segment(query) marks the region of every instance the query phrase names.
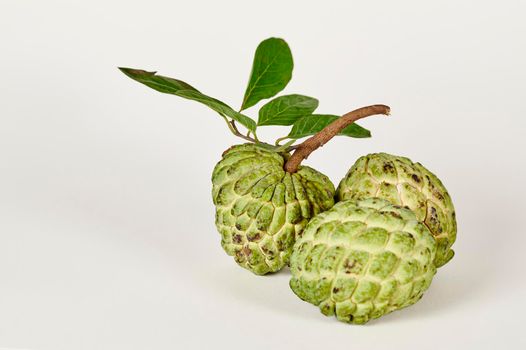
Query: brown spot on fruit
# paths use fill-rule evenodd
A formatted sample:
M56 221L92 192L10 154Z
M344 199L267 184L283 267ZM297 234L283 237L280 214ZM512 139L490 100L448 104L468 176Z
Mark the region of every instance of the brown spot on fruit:
M246 259L244 254L243 253L241 249L237 250L235 250L235 254L234 257L235 261L239 263L243 263Z
M252 242L252 241L256 241L260 239L260 237L261 237L259 233L255 234L257 235L251 236L247 236L247 239Z
M432 227L436 227L439 223L439 221L436 209L433 207L431 207L430 210L430 214L429 221L432 226Z
M437 199L439 199L441 201L445 200L444 199L443 195L439 192L435 190L433 193Z
M242 249L242 253L246 256L248 257L251 256L252 252L248 246L244 246Z
M383 170L386 172L391 173L393 173L394 169L394 167L389 163L385 163L383 166Z
M402 218L401 215L395 212L390 212L390 215L396 218Z
M267 247L266 246L262 246L261 249L263 252L264 253L268 256L269 259L273 257L274 257L275 253Z
M352 268L355 266L356 262L354 259L352 262L347 259L346 258L344 265L343 265L345 272L345 273L350 274L352 272Z
M420 177L418 175L414 174L412 174L411 177L415 182L420 183L421 181Z
M242 242L242 236L238 234L237 234L233 236L233 242L238 244Z

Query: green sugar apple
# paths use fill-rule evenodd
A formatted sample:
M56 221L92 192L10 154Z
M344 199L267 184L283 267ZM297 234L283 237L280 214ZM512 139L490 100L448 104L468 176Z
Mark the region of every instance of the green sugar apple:
M418 220L422 221L432 233L437 242L437 252L435 260L435 266L440 267L447 263L453 257L454 252L451 248L456 239L457 227L453 203L446 189L440 180L432 173L419 163L414 163L407 158L383 153L375 153L359 158L340 183L337 190L337 200L345 200L352 199L357 200L372 197L377 197L385 199L396 205L407 207L415 213Z
M216 225L221 237L221 244L227 254L231 255L239 265L259 275L277 271L288 264L294 242L301 234L305 226L313 216L332 207L334 203L334 186L326 176L308 166L301 166L296 173L287 173L283 167L289 154L276 152L254 144L235 145L224 153L222 159L215 167L212 177L213 188L212 190L213 200L216 207Z
M378 198L372 198L360 201L348 200L336 203L331 209L316 215L306 227L302 235L296 241L290 262L292 275L290 286L294 293L303 300L318 306L323 314L329 316L335 314L338 320L349 323L362 324L388 313L411 305L418 301L429 287L436 270L433 261L435 257L437 244L427 227L418 220L412 211Z

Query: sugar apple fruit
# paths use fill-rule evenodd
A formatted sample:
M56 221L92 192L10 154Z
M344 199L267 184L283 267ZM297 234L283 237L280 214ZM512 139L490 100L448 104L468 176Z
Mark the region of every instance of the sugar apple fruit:
M301 237L296 241L290 263L292 275L290 286L294 293L302 299L319 307L322 313L329 316L335 314L338 320L350 323L362 324L393 311L413 304L420 299L429 286L436 271L433 261L436 253L436 242L426 226L419 221L411 211L378 198L373 198L360 201L348 200L337 203L329 210L315 216L306 227Z
M213 188L212 190L213 200L216 207L216 226L221 235L221 244L227 254L231 255L239 265L259 275L280 270L288 263L295 239L300 236L305 226L313 216L332 207L334 203L334 186L326 176L308 166L303 166L295 173L285 172L283 168L288 154L276 152L255 144L245 144L232 147L223 154L223 158L215 167L212 177Z
M394 204L410 208L416 215L417 219L423 222L431 232L437 241L437 250L435 265L439 268L453 258L454 252L451 248L456 239L457 227L454 207L450 196L441 181L432 173L419 163L414 163L407 158L383 153L375 153L359 158L340 183L337 190L337 200L360 199L371 197L377 197L385 199Z

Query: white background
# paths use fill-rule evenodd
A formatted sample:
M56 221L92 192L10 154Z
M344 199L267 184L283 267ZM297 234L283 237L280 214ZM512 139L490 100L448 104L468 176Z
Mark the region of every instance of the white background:
M526 347L525 197L526 4L522 1L151 1L48 1L1 0L0 13L0 347L32 349L360 349L518 349ZM238 267L221 249L214 223L210 174L222 151L237 141L227 130L224 121L204 106L151 90L123 76L115 66L143 68L185 80L205 92L238 107L245 89L255 46L270 35L287 39L295 57L294 76L285 93L302 93L320 98L319 112L341 114L366 104L383 103L392 106L392 118L372 117L360 123L374 132L371 139L336 138L306 161L338 182L359 155L379 151L408 156L434 171L449 189L457 209L459 227L455 258L438 272L429 291L418 304L362 326L350 326L322 316L316 307L299 300L288 288L289 271L260 278ZM271 128L260 131L260 136L271 141L288 130ZM246 112L256 117L256 107Z

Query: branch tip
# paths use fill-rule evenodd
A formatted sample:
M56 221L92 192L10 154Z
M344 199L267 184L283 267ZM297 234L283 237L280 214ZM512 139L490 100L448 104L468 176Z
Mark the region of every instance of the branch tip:
M308 157L314 151L325 144L340 132L346 127L356 121L363 118L374 115L382 114L387 116L390 115L390 107L383 105L372 105L370 106L360 108L345 114L340 118L338 118L319 132L298 145L291 157L289 158L284 167L287 172L291 173L295 173L302 161Z

